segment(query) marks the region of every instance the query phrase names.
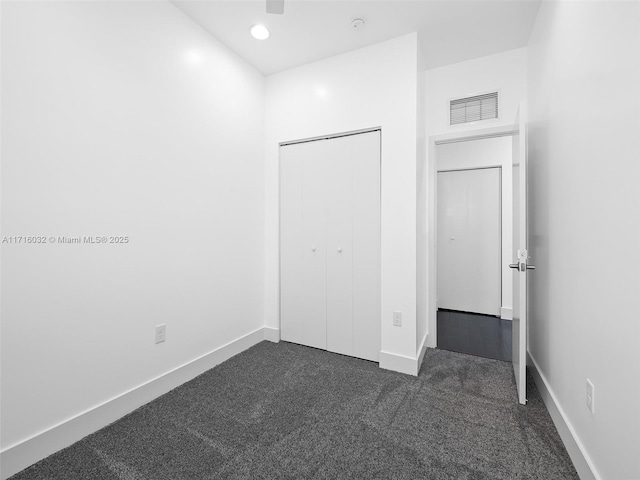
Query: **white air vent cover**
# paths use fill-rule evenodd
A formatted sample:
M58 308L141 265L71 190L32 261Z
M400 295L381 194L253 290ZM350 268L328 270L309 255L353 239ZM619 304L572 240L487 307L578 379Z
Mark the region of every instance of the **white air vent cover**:
M453 125L489 119L498 118L498 93L495 92L487 94L453 100L450 103L450 125Z

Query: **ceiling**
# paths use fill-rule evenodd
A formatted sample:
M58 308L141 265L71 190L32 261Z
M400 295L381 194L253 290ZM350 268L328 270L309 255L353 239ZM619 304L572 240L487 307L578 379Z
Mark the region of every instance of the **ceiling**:
M285 0L285 15L266 14L266 0L172 0L173 4L223 43L266 75L281 71L379 42L418 30L427 68L442 66L525 46L537 14L541 0L349 0ZM264 24L271 32L270 38L262 41L254 39L249 33L249 27L259 23ZM365 26L355 31L350 24L355 17L365 19Z

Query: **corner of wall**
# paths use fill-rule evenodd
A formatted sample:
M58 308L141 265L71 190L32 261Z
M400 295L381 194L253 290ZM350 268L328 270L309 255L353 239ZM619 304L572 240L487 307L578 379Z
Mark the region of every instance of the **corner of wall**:
M398 354L382 351L380 351L379 360L379 366L380 368L406 374L414 376L418 375L420 365L417 357L410 357Z
M527 365L531 373L545 405L577 471L581 480L602 480L586 450L569 419L562 408L550 385L530 352L527 352Z
M60 450L67 447L164 394L264 340L275 342L279 340L279 330L260 328L144 383L34 435L18 443L5 448L0 453L0 479L4 480L35 463Z
M279 328L274 328L265 326L263 329L264 331L264 340L266 340L275 343L279 343L281 339L280 330Z

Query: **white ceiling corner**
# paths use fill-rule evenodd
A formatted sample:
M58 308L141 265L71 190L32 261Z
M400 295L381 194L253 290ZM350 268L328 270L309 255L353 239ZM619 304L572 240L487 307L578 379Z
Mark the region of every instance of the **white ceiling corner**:
M526 46L541 0L285 0L285 11L283 15L266 14L266 0L172 0L173 4L229 48L267 75L376 43L418 30L424 58L427 68L442 66ZM258 41L249 35L249 27L260 22L269 28L271 36L268 40ZM353 18L363 18L367 24L361 29L353 30L350 25Z

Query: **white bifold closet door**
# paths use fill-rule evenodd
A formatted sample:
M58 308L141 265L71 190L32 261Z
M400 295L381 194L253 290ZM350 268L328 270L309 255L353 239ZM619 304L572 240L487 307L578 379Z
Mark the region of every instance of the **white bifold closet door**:
M354 135L282 146L280 150L280 239L281 339L352 356L378 361L380 348L380 133L376 131Z

